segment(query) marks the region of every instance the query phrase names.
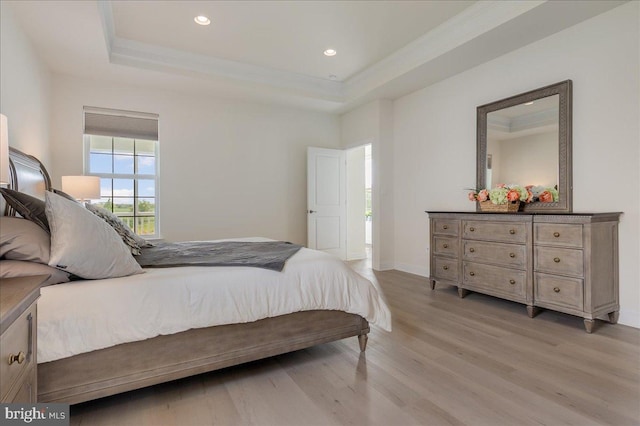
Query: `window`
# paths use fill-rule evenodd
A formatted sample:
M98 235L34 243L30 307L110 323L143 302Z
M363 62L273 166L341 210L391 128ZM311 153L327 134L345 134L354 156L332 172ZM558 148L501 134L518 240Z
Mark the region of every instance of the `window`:
M117 215L139 235L148 238L159 237L158 186L158 117L154 114L149 114L91 108L85 107L84 116L85 121L84 130L85 174L101 177L101 198L98 204Z

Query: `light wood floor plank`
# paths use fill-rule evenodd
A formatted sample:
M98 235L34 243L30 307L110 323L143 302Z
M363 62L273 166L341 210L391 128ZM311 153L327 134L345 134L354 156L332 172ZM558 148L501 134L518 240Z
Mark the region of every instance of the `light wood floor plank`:
M366 262L354 262L351 266L383 288L392 313L394 330L390 334L373 327L366 353L360 353L356 339L348 339L252 363L156 386L71 407L71 425L452 425L456 426L565 425L640 425L640 330L601 322L593 334L585 334L581 318L543 310L536 318L529 318L523 305L473 293L461 300L455 288L439 287L432 291L425 278L397 271L373 272Z

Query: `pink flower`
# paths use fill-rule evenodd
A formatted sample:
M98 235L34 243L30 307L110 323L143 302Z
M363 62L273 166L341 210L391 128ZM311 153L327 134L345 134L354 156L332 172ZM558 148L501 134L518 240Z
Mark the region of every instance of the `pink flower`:
M553 196L550 192L546 190L541 193L540 193L538 197L540 202L553 202Z
M484 189L477 194L477 200L481 202L487 201L489 198L489 194L488 190Z
M476 199L476 193L472 191L468 193L468 197L470 201L475 201Z
M531 203L532 202L534 197L533 194L530 189L527 189L527 198L525 202L527 203Z
M520 193L517 191L513 189L512 189L508 191L507 196L507 200L511 202L518 201L520 197Z

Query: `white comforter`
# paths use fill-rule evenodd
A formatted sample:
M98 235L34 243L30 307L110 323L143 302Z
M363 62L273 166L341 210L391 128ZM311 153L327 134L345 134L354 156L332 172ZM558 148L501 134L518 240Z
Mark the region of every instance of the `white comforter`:
M380 290L337 258L322 252L303 248L288 260L282 272L246 267L193 267L146 269L144 274L112 279L79 281L56 285L42 288L38 306L38 362L42 363L120 344L183 331L193 328L248 322L299 311L321 309L338 310L361 315L370 322L386 330L391 331L391 315ZM262 242L266 239L242 239Z

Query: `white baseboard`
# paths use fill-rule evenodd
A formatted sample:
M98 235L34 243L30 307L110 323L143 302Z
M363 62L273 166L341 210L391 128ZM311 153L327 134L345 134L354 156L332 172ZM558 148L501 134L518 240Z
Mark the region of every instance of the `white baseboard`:
M636 328L640 328L640 311L626 309L620 311L618 323Z
M418 266L410 264L396 263L394 269L404 272L410 273L416 275L427 277L429 276L429 268L422 266Z
M360 251L362 252L351 252L347 253L347 260L351 261L352 260L356 260L365 259L367 256L365 251Z

